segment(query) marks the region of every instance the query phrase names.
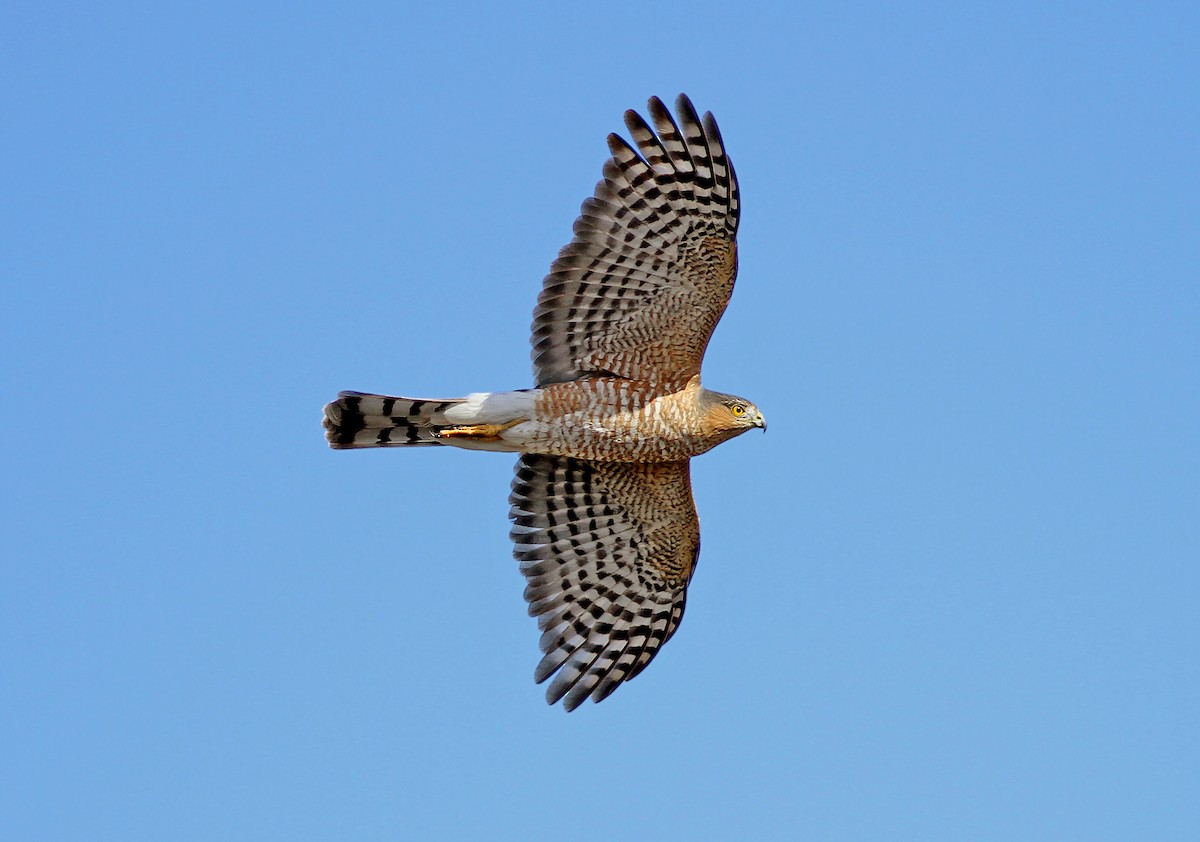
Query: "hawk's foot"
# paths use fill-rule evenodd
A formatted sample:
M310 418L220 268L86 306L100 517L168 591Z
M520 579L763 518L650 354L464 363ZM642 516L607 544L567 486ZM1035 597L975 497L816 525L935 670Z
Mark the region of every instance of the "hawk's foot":
M472 438L487 441L497 440L502 432L518 424L523 419L517 419L504 424L462 425L442 428L436 431L435 435L439 438Z

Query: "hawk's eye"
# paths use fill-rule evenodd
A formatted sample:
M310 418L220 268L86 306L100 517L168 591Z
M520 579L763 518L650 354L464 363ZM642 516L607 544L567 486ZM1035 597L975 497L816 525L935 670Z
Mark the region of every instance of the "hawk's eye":
M736 417L740 417L744 415L746 410L745 406L740 404L734 404L731 408L732 414Z

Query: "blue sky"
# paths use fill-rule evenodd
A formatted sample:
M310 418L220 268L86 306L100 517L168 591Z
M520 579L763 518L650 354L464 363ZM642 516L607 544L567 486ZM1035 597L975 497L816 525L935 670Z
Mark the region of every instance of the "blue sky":
M0 17L5 200L0 205L0 382L6 396L0 596L0 828L13 840L533 839L1108 840L1188 838L1200 822L1200 247L1200 76L1194 3L800 4L735 12L728 4L354 4L10 4ZM510 456L438 450L330 452L321 437L320 407L342 388L433 396L529 386L528 323L540 281L595 181L624 109L683 91L718 117L742 184L741 281L706 357L705 384L751 397L770 419L770 433L735 439L692 466L705 544L682 629L647 671L604 703L564 715L531 682L538 641L506 535Z

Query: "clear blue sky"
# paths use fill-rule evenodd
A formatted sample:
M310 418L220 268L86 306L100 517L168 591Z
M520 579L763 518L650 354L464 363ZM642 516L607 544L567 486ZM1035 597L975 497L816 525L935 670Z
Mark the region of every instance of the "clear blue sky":
M0 17L3 200L0 205L3 557L0 586L0 835L7 840L339 840L450 839L1179 840L1200 827L1200 16L1194 3L831 3L739 11L724 2L620 4L9 4ZM740 284L706 358L705 384L753 398L771 421L769 434L739 437L693 465L705 546L681 630L648 670L605 702L565 716L531 683L538 642L506 535L510 456L438 450L331 452L323 442L319 410L340 388L436 396L530 385L527 330L538 285L596 179L624 109L683 91L718 117L744 189Z

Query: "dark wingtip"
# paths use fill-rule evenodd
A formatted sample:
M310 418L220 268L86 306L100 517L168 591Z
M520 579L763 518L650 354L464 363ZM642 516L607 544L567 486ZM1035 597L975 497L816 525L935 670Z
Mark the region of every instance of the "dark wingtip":
M611 154L615 157L625 151L634 152L629 145L618 133L610 133L607 137L607 144Z
M680 92L675 101L675 105L677 113L688 113L695 114L695 109L690 99L686 93Z
M651 118L660 123L663 119L671 120L669 109L665 105L659 97L653 96L649 98L647 105Z

